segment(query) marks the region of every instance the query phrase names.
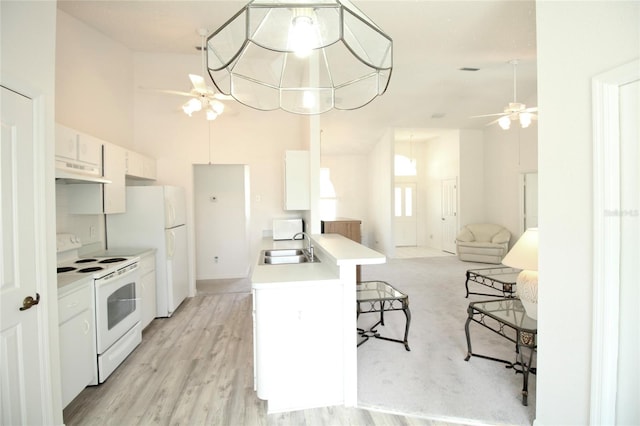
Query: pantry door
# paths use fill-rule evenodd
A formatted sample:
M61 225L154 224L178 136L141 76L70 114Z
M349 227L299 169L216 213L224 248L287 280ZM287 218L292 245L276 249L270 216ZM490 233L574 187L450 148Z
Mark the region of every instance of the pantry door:
M38 292L46 283L38 287L39 266L42 262L38 260L42 229L39 225L38 205L35 201L39 193L34 176L35 151L32 100L2 86L0 95L1 101L0 171L1 185L0 235L2 240L0 252L0 275L2 279L0 286L0 354L2 361L0 365L0 424L9 425L46 423L44 412L50 405L44 387L41 383L44 364L48 358L44 336L47 311L34 301L42 301Z

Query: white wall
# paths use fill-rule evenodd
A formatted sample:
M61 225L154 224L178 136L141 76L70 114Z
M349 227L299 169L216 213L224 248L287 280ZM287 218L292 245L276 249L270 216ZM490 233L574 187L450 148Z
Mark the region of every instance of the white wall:
M504 130L496 124L488 127L484 132L484 194L483 199L485 220L504 226L511 231L513 244L519 236L519 218L520 214L519 203L519 179L521 173L538 171L537 146L538 127L536 122L524 129L514 122L510 129ZM527 101L527 105L535 105L535 100Z
M591 268L593 246L592 183L593 179L592 154L593 145L592 124L591 79L596 75L637 58L640 51L640 2L557 2L537 2L538 94L540 114L538 126L539 152L540 235L539 260L540 275L538 335L537 425L583 425L589 423L591 374L591 338L593 277Z
M470 223L477 223L485 221L484 201L485 189L484 176L485 162L483 137L483 132L472 130L461 130L459 143L460 155L460 162L458 192L458 228Z
M33 159L37 169L35 177L41 190L31 195L45 207L40 215L38 234L45 235L42 250L34 254L37 258L36 265L44 264L46 280L36 283L36 290L43 296L37 311L46 352L42 362L43 424L63 424L62 414L59 364L57 286L55 271L55 217L50 213L55 211L54 181L54 170L55 68L56 3L52 1L29 2L19 1L1 1L0 6L0 84L34 99L34 141L37 152ZM33 399L32 404L40 404L40 401ZM41 336L29 336L40 340Z
M391 257L395 255L392 220L393 180L393 163L394 139L392 130L388 129L380 140L375 146L368 157L369 203L368 207L369 211L368 219L370 224L365 237L371 248Z
M368 157L364 155L346 155L342 156L330 155L323 155L321 158L321 168L330 168L330 176L336 192L337 203L336 204L336 217L343 217L361 220L362 226L363 244L368 244L364 237L367 237L369 226L368 216L369 194L368 190L369 186ZM331 218L321 218L324 219L333 219Z
M426 245L438 249L442 249L442 181L446 179L459 179L460 156L459 139L459 130L442 130L438 136L425 142L425 189L427 194L426 207Z
M127 48L90 27L63 11L57 10L56 54L56 90L55 117L57 122L115 144L125 147L132 147L134 122L133 109L133 69L132 54Z

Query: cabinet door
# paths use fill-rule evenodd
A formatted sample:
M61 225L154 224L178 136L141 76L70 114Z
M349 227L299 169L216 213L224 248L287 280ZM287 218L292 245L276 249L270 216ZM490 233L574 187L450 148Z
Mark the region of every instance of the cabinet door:
M341 284L337 281L325 281L319 284L281 289L255 291L255 339L256 377L258 398L269 400L269 411L289 410L298 407L308 407L339 404L343 399L343 347L344 325L341 315L329 315L326 308L335 304L337 294L341 294Z
M285 193L284 195L285 203L284 210L308 210L310 207L310 189L309 162L310 160L308 151L285 151L285 169L284 173L285 183Z
M155 180L157 177L157 167L155 158L143 157L143 177L147 179Z
M78 160L98 167L102 166L102 150L103 142L99 139L89 135L78 133Z
M143 173L143 159L141 155L133 151L126 151L126 175L133 177L142 177Z
M75 160L77 159L77 149L78 133L74 130L56 123L55 130L55 150L56 156L59 156Z
M63 408L67 405L92 381L96 362L96 357L93 333L92 310L86 310L60 325L59 331L61 367L62 401Z
M141 280L142 294L142 327L143 329L152 322L156 315L157 310L156 293L155 253L145 256L140 259Z
M126 150L119 146L107 142L104 146L104 176L112 182L111 184L104 184L104 214L119 213L124 213L126 210L126 189L125 185L126 161Z

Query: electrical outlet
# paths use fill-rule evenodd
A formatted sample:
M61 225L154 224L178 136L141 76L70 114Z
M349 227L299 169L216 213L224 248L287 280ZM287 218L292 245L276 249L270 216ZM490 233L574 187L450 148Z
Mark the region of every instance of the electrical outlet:
M218 263L219 259L218 255L217 257L216 255L214 258L214 263Z
M90 226L89 229L89 235L91 240L95 239L97 236L97 230L95 226Z

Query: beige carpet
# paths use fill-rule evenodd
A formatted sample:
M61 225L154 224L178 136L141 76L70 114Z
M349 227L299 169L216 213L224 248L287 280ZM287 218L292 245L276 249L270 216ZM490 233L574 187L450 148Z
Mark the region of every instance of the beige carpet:
M405 351L403 344L376 339L371 339L358 348L358 406L375 408L412 415L461 423L531 425L535 416L535 375L529 375L529 406L523 406L521 402L522 375L505 368L504 364L474 357L467 362L463 361L467 351L464 327L467 316L466 309L470 301L492 299L486 296L472 296L465 300L465 270L489 265L462 262L453 256L406 259L391 259L384 265L370 265L362 267L362 280L385 280L409 295L412 319L409 337L410 352ZM474 352L515 362L515 345L500 336L472 323L470 327ZM382 335L398 338L403 335L405 320L402 311L386 313L384 326L377 329ZM377 314L362 314L358 325L366 329L377 320Z
M465 271L472 268L486 267L490 265L462 262L452 255L439 255L434 257L391 259L384 265L370 265L362 267L362 280L382 280L388 282L409 295L412 318L409 336L410 353L400 343L371 339L358 348L358 405L362 407L461 424L486 424L531 425L535 416L536 387L534 374L529 376L529 404L526 408L521 402L522 376L498 363L478 358L464 362L467 350L464 326L467 317L466 309L470 301L491 299L486 296L472 296L465 298ZM501 337L472 323L471 333L474 352L515 361L514 345ZM213 293L250 292L250 279L206 280L196 282L198 292ZM404 315L399 311L386 314L386 326L378 329L383 335L400 338L404 331ZM377 319L377 314L362 314L358 325L369 328Z

